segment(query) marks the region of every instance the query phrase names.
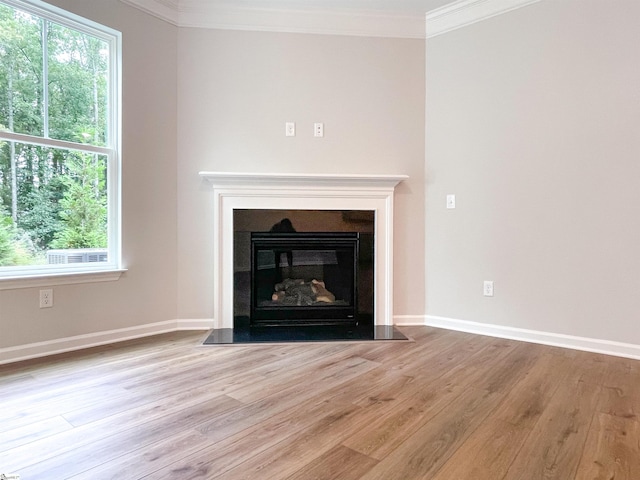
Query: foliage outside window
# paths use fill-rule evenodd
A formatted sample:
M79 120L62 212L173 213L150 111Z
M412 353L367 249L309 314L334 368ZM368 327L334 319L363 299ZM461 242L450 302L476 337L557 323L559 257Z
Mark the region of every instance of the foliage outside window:
M119 139L119 33L35 0L0 0L0 277L107 270L119 267Z

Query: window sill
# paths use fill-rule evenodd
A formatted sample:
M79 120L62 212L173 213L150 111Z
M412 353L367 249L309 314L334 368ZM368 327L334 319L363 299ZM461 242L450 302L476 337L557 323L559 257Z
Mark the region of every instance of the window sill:
M5 290L62 285L117 281L127 269L114 269L112 270L99 270L84 272L76 272L34 275L30 276L21 276L0 278L0 290Z

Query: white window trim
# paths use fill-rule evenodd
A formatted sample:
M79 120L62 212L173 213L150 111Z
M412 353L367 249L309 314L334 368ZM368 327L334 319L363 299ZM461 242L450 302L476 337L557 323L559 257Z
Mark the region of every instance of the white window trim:
M118 280L126 269L122 266L121 237L121 121L122 103L121 99L122 83L122 36L120 32L39 0L1 0L6 4L75 30L101 39L109 44L110 49L109 66L110 72L108 98L109 117L107 146L102 147L9 132L0 131L0 140L28 143L49 147L70 149L107 155L108 235L108 261L100 264L87 264L69 266L49 265L22 267L0 267L0 290L55 285L87 283Z
M38 275L15 277L6 277L0 280L0 291L24 288L32 288L63 285L115 281L119 280L122 274L126 272L126 269L107 269L103 271L98 271L94 269L83 272L76 271L64 273L44 275Z

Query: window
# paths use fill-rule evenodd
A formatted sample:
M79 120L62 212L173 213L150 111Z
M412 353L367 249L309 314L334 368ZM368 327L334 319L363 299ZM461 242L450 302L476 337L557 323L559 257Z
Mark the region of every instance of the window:
M119 135L120 127L120 33L36 0L0 0L0 279L31 276L118 270L120 266L120 228L119 215L120 167Z

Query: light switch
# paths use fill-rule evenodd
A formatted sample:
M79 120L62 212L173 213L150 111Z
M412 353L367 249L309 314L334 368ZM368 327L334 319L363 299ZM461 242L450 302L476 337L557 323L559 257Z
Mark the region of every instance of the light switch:
M291 137L295 136L295 123L293 122L286 122L285 127L285 134L287 137Z

